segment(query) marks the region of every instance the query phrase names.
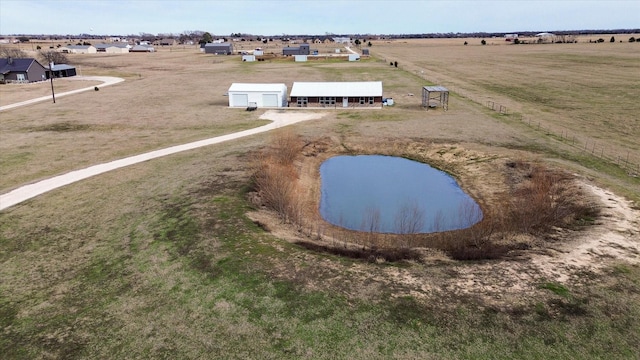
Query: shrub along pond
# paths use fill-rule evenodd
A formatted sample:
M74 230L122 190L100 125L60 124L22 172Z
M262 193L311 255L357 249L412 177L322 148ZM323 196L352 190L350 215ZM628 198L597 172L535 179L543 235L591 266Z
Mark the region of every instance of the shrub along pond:
M320 213L324 220L334 225L353 230L371 232L400 234L427 233L463 229L473 225L482 219L482 211L476 202L460 188L453 177L426 164L398 157L375 155L359 155L357 156L337 156L324 161L320 168L321 188Z

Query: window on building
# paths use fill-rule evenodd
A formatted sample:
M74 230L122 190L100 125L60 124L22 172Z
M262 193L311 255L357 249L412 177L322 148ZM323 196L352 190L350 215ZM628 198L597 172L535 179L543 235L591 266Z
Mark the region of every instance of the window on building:
M364 97L360 97L359 99L359 103L360 105L364 105L366 101L366 99Z
M319 100L320 105L335 105L336 102L336 98L334 97L320 97Z
M308 102L308 98L306 97L298 97L297 100L297 106L300 107L307 107Z
M373 105L374 103L374 97L369 97L369 104Z

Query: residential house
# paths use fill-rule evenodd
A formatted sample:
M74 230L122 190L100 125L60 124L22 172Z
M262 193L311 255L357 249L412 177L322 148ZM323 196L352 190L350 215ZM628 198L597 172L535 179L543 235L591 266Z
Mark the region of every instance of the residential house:
M47 69L36 60L33 58L2 58L0 61L0 83L25 83L41 81L47 79Z

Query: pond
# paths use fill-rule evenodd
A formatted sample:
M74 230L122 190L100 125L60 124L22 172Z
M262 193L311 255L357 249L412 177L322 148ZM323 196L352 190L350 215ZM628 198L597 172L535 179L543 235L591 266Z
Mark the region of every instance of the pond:
M381 233L403 234L436 232L463 229L471 226L482 219L482 211L476 202L460 188L453 177L426 164L398 157L375 155L359 155L357 156L337 156L324 161L320 168L321 186L320 213L324 220L334 225L352 230Z

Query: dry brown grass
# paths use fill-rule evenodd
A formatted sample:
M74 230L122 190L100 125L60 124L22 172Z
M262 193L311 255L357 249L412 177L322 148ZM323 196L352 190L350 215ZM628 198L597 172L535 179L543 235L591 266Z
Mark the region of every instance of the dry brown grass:
M433 153L443 155L443 151L426 150L418 144L396 144L391 147L377 145L373 142L357 145L367 150L355 153L383 153L387 155L408 157L434 164L440 163L469 187L476 190L475 195L483 199L482 214L472 203L460 208L458 215L465 223L477 223L466 229L425 234L418 233L426 221L417 206L408 203L395 218L395 234L379 234L379 214L373 209L362 217L366 231L352 231L328 224L317 215L319 193L316 178L309 183L309 174L304 173L307 161L317 167L319 162L337 153L328 150L323 140L308 140L306 145L315 144L324 149L320 159L315 152L302 152L302 140L288 131L272 137L271 144L256 157L258 161L253 170L254 192L251 197L255 204L275 212L284 221L297 228L301 236L309 240L296 242L307 248L372 261L383 257L387 262L419 258L416 248L430 248L444 251L457 260L500 259L513 250L521 250L530 247L527 242L530 237L542 238L561 229L592 222L598 215L598 208L576 185L572 176L559 169L552 169L542 164L518 160L497 161L485 155L475 154L471 157L488 159L489 166L474 169L481 178L473 180L464 173L469 172L468 157L459 152L461 163L437 161ZM491 191L479 190L481 185L473 182L487 181L490 172L501 173L504 183L493 183ZM436 230L441 219L433 219ZM316 190L309 192L301 191L309 187Z
M637 99L640 95L638 86L640 67L640 57L637 43L590 44L586 38L579 38L577 44L506 45L502 39L495 39L496 47L491 40L487 46L463 46L463 40L439 40L376 41L371 49L374 55L384 59L399 60L401 66L431 82L443 85L482 104L489 100L505 105L511 113L517 112L526 120L553 130L557 134L566 133L583 141L588 138L602 145L610 153L626 157L628 152L635 163L640 163L640 148L636 140L640 135L640 126L636 118ZM473 44L480 40L466 40Z
M259 135L150 161L94 177L38 197L0 213L0 294L1 352L9 358L195 358L204 356L238 358L369 358L395 356L410 358L463 358L475 353L500 358L555 357L629 358L638 353L638 266L620 263L602 276L592 271L591 262L582 268L564 255L550 255L545 269L527 260L465 263L448 260L438 251L428 252L428 263L374 264L322 255L285 243L282 238L260 231L245 217L248 207L243 195L251 174L251 154L268 144L269 135ZM232 81L273 81L288 83L301 80L384 80L385 94L396 99L397 106L379 111L329 111L323 119L294 126L303 138L323 137L328 145L306 146L302 152L317 158L333 144L343 150L363 151L372 141L407 153L430 147L433 161L446 169L460 169L462 187L484 204L492 201L480 195L492 189L500 174L480 171L492 159L538 157L512 147L535 148L540 136L487 115L480 106L453 96L449 112L421 110L419 98L409 96L424 82L416 76L382 63L278 63L242 64L237 58L202 55L194 49L162 49L156 54L72 56L85 74L125 76L127 82L100 91L69 97L55 107L42 104L0 113L0 191L93 163L253 125L262 113L227 110L224 94ZM602 243L592 258L606 268L613 245ZM631 230L623 233L611 225L616 237L638 238ZM316 230L325 237L340 235L326 228ZM633 254L631 244L614 249ZM410 141L414 145L407 150L400 145ZM593 171L596 181L607 176ZM313 194L313 186L303 188Z

